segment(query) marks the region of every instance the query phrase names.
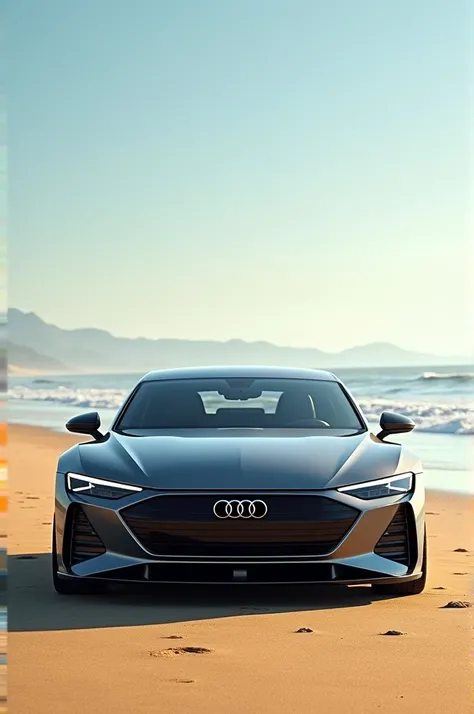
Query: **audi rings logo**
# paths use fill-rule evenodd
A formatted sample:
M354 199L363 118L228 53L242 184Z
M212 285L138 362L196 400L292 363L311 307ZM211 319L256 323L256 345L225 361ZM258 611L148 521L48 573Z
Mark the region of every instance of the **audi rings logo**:
M266 503L261 500L219 500L214 504L213 511L215 516L220 519L239 519L237 518L248 519L252 518L261 519L266 515L268 510Z

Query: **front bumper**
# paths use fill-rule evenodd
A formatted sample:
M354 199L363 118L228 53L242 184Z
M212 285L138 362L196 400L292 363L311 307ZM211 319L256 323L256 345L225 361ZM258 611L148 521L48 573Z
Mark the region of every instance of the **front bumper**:
M413 492L401 497L364 501L336 491L313 492L280 492L270 494L290 499L295 495L309 499L325 498L357 511L357 516L337 544L332 544L328 552L311 553L307 546L298 553L298 545L290 554L287 548L273 554L239 555L230 547L227 555L225 546L218 555L204 555L174 552L166 555L149 551L130 527L122 511L158 496L201 496L203 492L163 494L151 491L130 495L117 502L73 495L66 490L64 475L58 473L56 487L55 530L59 576L63 578L84 578L111 582L134 583L258 584L317 583L353 584L406 582L420 577L424 534L424 486L421 475L417 476ZM379 546L384 534L389 543L402 512L406 522L406 557L396 560L390 557L390 548ZM71 528L78 506L87 531L87 522L99 540L89 539L85 530L82 549L71 550ZM240 494L234 491L229 496L222 491L211 495L216 498L238 498ZM265 493L255 491L255 498L265 498Z

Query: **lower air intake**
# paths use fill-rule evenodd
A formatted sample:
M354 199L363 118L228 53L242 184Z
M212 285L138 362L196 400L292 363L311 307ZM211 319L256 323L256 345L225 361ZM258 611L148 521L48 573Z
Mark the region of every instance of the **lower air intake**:
M89 560L106 552L106 548L93 528L84 511L80 506L76 506L72 515L71 532L71 546L70 553L71 565L73 565Z
M374 550L377 555L397 562L404 565L409 565L409 528L407 504L401 504L383 535L378 542Z

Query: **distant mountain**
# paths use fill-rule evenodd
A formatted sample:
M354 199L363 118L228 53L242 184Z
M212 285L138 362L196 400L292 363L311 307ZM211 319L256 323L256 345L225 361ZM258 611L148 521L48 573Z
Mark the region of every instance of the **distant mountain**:
M14 368L10 371L20 371L24 370L57 373L72 371L61 362L53 358L39 353L33 349L24 345L20 345L9 342L8 347L8 359L10 365Z
M237 339L225 342L170 339L118 338L103 330L93 328L66 330L45 322L34 313L26 313L12 307L8 313L9 363L15 365L19 361L24 368L35 370L86 372L139 372L168 367L214 364L263 364L335 369L351 367L378 367L439 365L447 363L447 358L407 351L388 343L373 343L331 354L314 348L298 348L277 346L267 342L247 342ZM463 359L453 359L449 363L463 363ZM52 363L59 366L51 368Z

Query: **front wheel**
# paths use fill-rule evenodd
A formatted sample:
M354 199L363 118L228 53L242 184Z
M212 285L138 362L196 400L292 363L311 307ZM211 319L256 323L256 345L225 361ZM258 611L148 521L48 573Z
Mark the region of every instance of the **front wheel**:
M427 574L427 543L426 524L424 530L423 556L422 559L422 575L419 579L411 581L387 585L379 584L381 585L373 584L372 587L372 591L377 594L398 596L415 595L422 593L426 586Z
M57 547L56 542L56 535L55 520L53 517L52 549L51 558L52 575L53 587L57 593L63 595L90 594L98 592L100 589L96 583L89 582L84 579L61 578L58 574Z

